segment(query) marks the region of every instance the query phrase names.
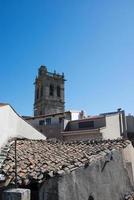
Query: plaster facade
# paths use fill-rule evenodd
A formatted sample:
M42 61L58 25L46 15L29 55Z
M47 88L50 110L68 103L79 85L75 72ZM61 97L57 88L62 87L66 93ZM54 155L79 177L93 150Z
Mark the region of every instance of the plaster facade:
M127 128L125 114L123 110L120 110L115 112L109 113L104 113L94 117L95 116L91 117L80 120L77 120L68 122L64 131L62 134L64 139L68 139L70 134L70 140L80 140L93 139L93 135L96 139L98 137L99 140L100 138L107 139L116 139L122 137L126 138L127 136Z
M76 120L80 118L81 116L81 111L65 111L67 112L60 113L56 113L48 115L44 115L26 118L25 120L35 128L42 133L48 138L57 138L61 139L62 137L62 133L61 133L65 128L67 124L70 120Z
M131 192L133 189L133 183L130 179L131 173L131 168L129 171L124 163L126 162L124 158L122 153L114 150L112 153L112 159L108 161L107 157L103 158L105 159L96 160L90 165L84 168L82 167L78 169L75 170L69 174L65 175L61 177L51 178L48 182L43 184L40 189L39 194L39 200L88 200L90 196L91 197L95 200L122 200L124 196L127 192Z
M0 143L0 147L6 143L10 138L16 137L32 139L41 139L45 140L47 138L44 135L39 132L29 124L20 117L10 105L3 105L5 106L0 106L0 130L1 136Z

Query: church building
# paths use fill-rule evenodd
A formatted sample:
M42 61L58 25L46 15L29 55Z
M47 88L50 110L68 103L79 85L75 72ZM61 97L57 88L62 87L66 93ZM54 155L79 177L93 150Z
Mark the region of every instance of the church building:
M61 75L57 73L54 70L54 73L48 72L46 66L40 66L39 70L38 71L38 75L35 80L35 92L34 111L34 116L54 114L57 113L63 113L64 111L64 84L65 80L64 78L64 74Z

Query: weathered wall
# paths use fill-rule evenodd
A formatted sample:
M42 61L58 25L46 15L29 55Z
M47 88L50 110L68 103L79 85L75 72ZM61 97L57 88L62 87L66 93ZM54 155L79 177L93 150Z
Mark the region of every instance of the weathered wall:
M34 110L34 114L35 116L42 115L51 114L55 113L64 112L64 76L63 74L61 75L54 73L52 73L48 72L46 67L42 66L39 69L38 77L36 77L35 84L35 95ZM57 95L57 87L60 87L60 95ZM51 95L50 94L50 86L54 87L53 88L53 91Z
M52 178L45 182L40 188L39 195L39 199L36 200L59 200L58 197L58 178L56 177L54 178Z
M122 154L123 152L123 156L124 164L125 164L129 165L131 162L132 168L132 175L129 170L129 172L131 181L134 181L134 149L132 145L133 144L130 144L123 150Z
M63 124L52 124L50 125L38 126L34 127L41 132L48 138L59 138L60 139L62 137L61 132L63 129Z
M59 191L59 200L88 200L89 196L93 196L94 200L117 200L122 199L124 194L127 192L132 190L132 185L128 176L127 170L124 167L123 163L122 154L114 151L113 156L113 160L107 163L103 171L101 171L104 165L105 161L105 160L101 161L97 161L96 164L92 164L92 165L84 169L79 169L72 172L72 174L67 175L59 179L58 187Z
M64 141L73 141L80 140L78 141L85 140L98 139L102 139L102 133L101 135L100 130L92 129L94 130L90 130L74 131L66 131L61 133L63 137L62 137Z

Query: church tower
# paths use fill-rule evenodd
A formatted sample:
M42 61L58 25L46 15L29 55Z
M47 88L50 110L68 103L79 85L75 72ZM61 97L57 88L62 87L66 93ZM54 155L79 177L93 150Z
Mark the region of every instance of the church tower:
M60 75L61 74L57 74L54 70L54 73L48 72L46 66L40 66L39 70L38 71L38 75L35 80L35 91L34 110L34 116L43 115L45 115L57 113L64 112L64 83L65 79L64 78L64 74Z

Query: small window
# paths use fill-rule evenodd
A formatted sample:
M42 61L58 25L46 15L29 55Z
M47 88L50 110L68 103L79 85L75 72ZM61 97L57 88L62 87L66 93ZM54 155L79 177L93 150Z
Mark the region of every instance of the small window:
M84 122L79 122L79 124L78 124L80 129L91 128L89 129L94 128L94 121L82 121Z
M47 118L46 121L46 125L50 125L51 123L51 118Z
M55 86L51 85L50 86L49 92L50 96L54 96L54 87Z
M37 88L36 95L36 99L39 99L39 88Z
M41 87L41 98L43 95L43 84Z
M39 126L40 124L41 126L44 125L44 120L40 120L39 122Z
M61 95L61 90L60 86L57 86L57 96L60 97Z
M63 118L61 117L59 117L59 123L61 124Z

